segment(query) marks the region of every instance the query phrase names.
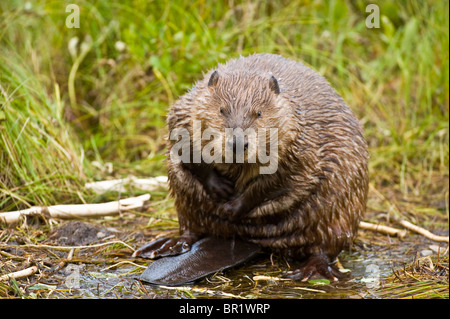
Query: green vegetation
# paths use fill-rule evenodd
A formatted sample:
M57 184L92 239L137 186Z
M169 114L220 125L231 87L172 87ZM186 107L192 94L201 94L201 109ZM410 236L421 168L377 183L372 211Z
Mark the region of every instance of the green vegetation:
M412 264L408 265L402 269L395 270L393 276L383 279L381 287L376 292L377 296L382 298L411 299L449 298L448 265L448 256L442 257L428 257L416 258Z
M370 147L371 188L366 219L386 220L379 216L398 215L441 235L448 234L449 150L449 2L435 0L415 1L314 0L242 1L83 0L71 1L80 7L80 28L68 28L66 6L69 2L49 0L0 0L0 212L25 208L30 206L103 201L119 197L114 193L99 196L84 188L86 182L133 175L141 177L165 175L165 118L169 105L201 78L203 72L226 60L243 55L266 52L279 54L305 63L326 77L363 122ZM50 224L42 227L27 227L27 222L14 227L0 227L0 242L9 248L0 250L0 275L29 267L31 263L39 266L39 276L0 282L0 298L21 297L29 298L74 297L58 281L66 278L56 273L65 257L46 250L21 245L20 252L12 248L16 244L51 243ZM374 296L384 298L448 298L448 255L420 258L386 278ZM154 192L148 211L91 222L113 226L121 230L120 239L136 248L156 233L173 231L177 226L172 202L165 191ZM326 285L310 288L292 284L274 285L253 283L241 276L228 280L218 275L207 289L193 287L191 291L176 291L176 296L200 297L218 293L260 297L309 297L303 293L341 297L342 290ZM364 232L357 238L369 257L383 253L393 259L422 251L430 242L410 235L404 240ZM85 254L74 253L72 262L86 265L89 275L123 263L138 262L130 258L131 252L119 245L91 249ZM102 287L101 296L113 295L140 297L149 294L131 279L128 286ZM272 262L272 256L261 262L268 267L244 270L246 275L278 276L285 270L283 261ZM377 2L380 10L380 28L366 28L366 5ZM148 288L150 295L171 296ZM138 234L147 224L150 234ZM358 297L371 297L358 288ZM92 287L100 294L97 282L91 281ZM357 266L352 274L358 279ZM54 293L57 283L61 289Z
M67 28L65 24L68 14L65 1L10 1L0 2L0 212L29 206L100 200L82 187L86 181L129 175L145 176L165 174L164 155L165 115L170 104L202 76L202 72L227 59L256 52L276 53L302 61L325 76L353 109L364 124L371 151L371 182L374 187L404 198L429 198L440 203L448 201L449 151L449 1L380 1L381 29L368 29L365 24L367 1L219 1L105 1L77 1L80 11L80 28ZM114 163L112 174L103 168L106 162Z

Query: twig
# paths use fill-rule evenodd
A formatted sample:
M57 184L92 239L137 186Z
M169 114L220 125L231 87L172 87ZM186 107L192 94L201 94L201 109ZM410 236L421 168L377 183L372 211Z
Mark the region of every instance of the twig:
M402 226L408 229L424 236L434 241L445 242L449 243L449 236L438 236L423 228L415 225L405 220L401 220L399 221L398 221Z
M114 268L120 265L125 264L130 264L139 268L148 268L145 266L139 265L130 261L126 260L125 261L121 261L115 264L102 269L99 271L103 272L109 269Z
M412 231L422 235L434 241L445 242L449 243L449 236L441 236L435 235L427 230L421 227L415 225L405 220L402 220L398 217L394 216L394 220L395 220L404 227ZM384 201L390 205L390 210L393 210L397 216L401 216L399 208L393 203L392 203L382 194L371 184L369 184L371 189L380 199Z
M190 292L205 293L209 295L217 295L221 296L234 298L239 299L246 299L246 298L239 295L237 295L220 291L213 290L205 288L200 288L184 286L175 287L160 285L158 287L170 290L175 290L190 293Z
M303 290L306 291L313 292L322 293L326 293L326 291L315 289L303 287L293 287L293 289Z
M67 257L66 259L67 261L71 261L72 260L75 249L73 247L69 252Z
M121 192L125 191L125 186L128 185L138 188L145 191L153 191L159 188L168 188L168 181L167 176L159 176L151 178L144 179L140 179L133 176L129 176L129 177L121 179L101 181L94 182L85 184L85 187L92 190L97 193L100 194L104 193L108 191L114 191Z
M360 228L363 229L375 231L386 234L394 236L399 236L397 237L402 238L407 234L406 230L403 230L394 228L387 226L376 224L361 221L359 225Z
M66 250L79 249L92 248L99 247L107 245L119 243L126 246L127 247L134 251L135 249L129 245L122 241L117 240L109 242L90 245L74 246L57 246L41 244L24 244L20 245L21 249L22 247L37 248L47 248L59 250ZM11 245L7 245L0 243L0 248L18 247Z
M261 275L256 275L255 277L254 275L252 279L255 281L289 281L292 279L276 277Z
M36 266L34 266L18 271L14 272L0 276L0 281L3 281L8 280L11 278L17 279L18 278L27 277L36 273L38 269Z
M93 217L119 214L120 211L125 211L140 208L150 199L150 194L146 194L137 197L133 197L111 202L95 204L58 205L45 207L32 207L28 209L16 211L0 213L0 221L9 224L18 222L22 216L44 216L52 218L70 218Z
M372 185L372 183L369 183L369 187L379 198L380 199L389 205L388 215L387 218L389 222L389 217L391 212L395 213L394 214L394 218L396 216L401 216L400 210L399 209L396 204L387 199L387 198Z

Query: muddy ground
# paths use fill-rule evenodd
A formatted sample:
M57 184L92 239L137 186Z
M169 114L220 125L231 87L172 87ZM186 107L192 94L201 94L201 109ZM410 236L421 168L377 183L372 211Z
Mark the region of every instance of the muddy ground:
M294 266L279 256L264 252L259 253L253 260L241 266L214 274L192 284L179 287L162 287L147 284L138 280L138 276L151 261L140 258L131 258L132 251L156 237L177 234L175 219L163 224L155 217L150 218L140 213L126 213L116 217L108 217L96 220L59 221L57 225L51 226L49 222L30 220L20 226L3 228L0 232L0 275L6 274L32 266L37 266L37 272L25 278L0 281L0 298L7 298L358 298L449 298L448 277L448 244L434 242L422 236L410 232L402 239L361 229L353 247L340 255L339 260L348 277L336 283L320 280L301 283L285 280L281 275ZM440 233L448 235L448 228Z

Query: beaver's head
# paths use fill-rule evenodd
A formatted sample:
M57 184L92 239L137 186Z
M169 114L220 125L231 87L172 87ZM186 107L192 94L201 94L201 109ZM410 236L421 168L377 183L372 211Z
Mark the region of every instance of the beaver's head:
M291 108L287 106L287 102L282 95L282 90L277 79L272 74L262 74L249 70L226 72L217 70L212 72L206 85L205 93L200 100L194 113L194 119L201 122L203 154L210 153L215 161L220 159L225 163L234 162L267 164L267 156L273 155L278 157L278 149L279 137L284 135L285 130L290 126L285 124L291 118Z

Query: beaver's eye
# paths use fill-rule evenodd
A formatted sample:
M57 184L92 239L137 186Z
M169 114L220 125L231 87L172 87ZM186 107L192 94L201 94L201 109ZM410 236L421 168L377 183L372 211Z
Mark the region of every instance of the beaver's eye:
M221 106L219 110L221 114L224 114L224 108L222 107Z
M262 114L261 110L260 112L259 110L257 113L257 118L260 118Z

